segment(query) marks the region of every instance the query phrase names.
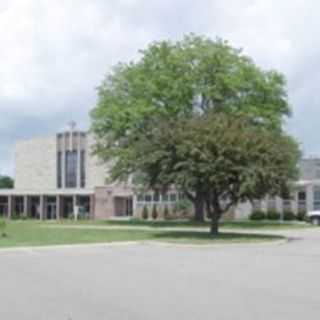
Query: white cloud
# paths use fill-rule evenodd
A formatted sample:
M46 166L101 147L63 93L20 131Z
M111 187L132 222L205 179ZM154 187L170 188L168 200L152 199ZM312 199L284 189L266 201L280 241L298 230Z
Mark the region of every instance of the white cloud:
M190 32L226 38L234 45L240 47L260 65L266 68L277 68L288 77L289 95L296 116L289 122L288 127L304 144L307 153L320 153L320 145L317 141L314 128L318 126L320 114L316 96L318 80L320 76L317 66L319 63L320 39L315 35L320 26L318 11L320 6L316 0L269 0L203 0L199 1L187 0L120 0L114 1L94 0L3 0L0 3L0 111L2 115L0 119L1 151L11 155L13 142L20 137L36 134L45 134L61 127L72 118L84 125L88 124L87 113L95 102L95 87L99 84L109 67L119 61L135 59L138 50L145 47L149 42L165 38L177 39ZM0 168L12 168L9 158L1 157Z

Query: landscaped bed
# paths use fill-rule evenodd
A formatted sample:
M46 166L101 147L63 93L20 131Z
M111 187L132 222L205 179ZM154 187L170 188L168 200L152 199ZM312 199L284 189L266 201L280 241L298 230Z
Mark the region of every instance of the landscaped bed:
M7 226L5 232L7 236L0 238L0 248L11 247L41 246L52 245L75 244L105 243L114 242L139 241L156 241L174 243L197 244L233 243L274 241L283 239L285 238L281 236L258 234L222 232L218 238L212 238L208 232L190 231L161 230L160 226L154 230L116 230L92 228L88 229L82 228L71 228L71 223L61 223L57 225L50 223L46 223L30 221L15 221L11 222L7 222ZM65 229L60 227L65 225Z

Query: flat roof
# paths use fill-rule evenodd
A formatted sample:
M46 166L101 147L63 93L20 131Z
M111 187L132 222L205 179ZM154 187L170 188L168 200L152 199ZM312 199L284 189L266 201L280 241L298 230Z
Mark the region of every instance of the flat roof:
M0 189L0 196L25 196L23 195L34 196L44 195L48 196L65 195L65 196L72 195L93 195L95 190L91 189L56 189L44 190L46 189L39 190L7 189Z

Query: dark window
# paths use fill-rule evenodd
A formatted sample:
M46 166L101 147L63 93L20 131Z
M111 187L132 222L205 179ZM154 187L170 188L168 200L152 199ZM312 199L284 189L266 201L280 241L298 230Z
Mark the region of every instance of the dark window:
M86 184L86 157L84 149L82 152L81 150L81 187L84 188Z
M146 194L145 197L145 202L152 202L152 195L148 194Z
M154 192L153 199L154 202L159 202L160 200L160 195L157 191L155 194Z
M306 200L306 192L304 191L299 191L298 195L298 199L301 200Z
M66 188L76 188L77 186L77 151L67 151L66 154L66 161L65 159L66 167L65 165L66 170L65 181Z
M58 188L62 188L62 152L58 152L57 155L57 186Z

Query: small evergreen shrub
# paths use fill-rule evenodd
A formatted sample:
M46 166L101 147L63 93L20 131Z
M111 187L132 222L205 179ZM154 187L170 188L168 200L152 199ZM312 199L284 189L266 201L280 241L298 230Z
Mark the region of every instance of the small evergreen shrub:
M6 237L7 233L6 235L6 229L7 225L5 219L0 218L0 236L2 237Z
M170 214L169 209L167 203L164 208L164 219L169 219Z
M172 218L174 218L174 219L178 217L178 208L176 204L175 203L172 207Z
M156 205L153 205L152 212L152 219L156 220L158 218L158 214L157 207Z
M294 218L296 218L294 213L291 211L284 211L283 214L283 220L288 221L292 221L296 219Z
M253 211L250 215L249 219L254 221L258 221L263 220L266 218L266 213L261 210L257 210Z
M296 216L296 219L299 221L306 221L307 219L307 215L305 210L299 210Z
M147 220L149 217L148 207L146 206L144 206L143 209L142 214L142 218L145 220Z
M280 220L280 216L281 217L279 212L275 210L269 210L267 213L267 219L270 220Z

